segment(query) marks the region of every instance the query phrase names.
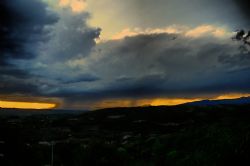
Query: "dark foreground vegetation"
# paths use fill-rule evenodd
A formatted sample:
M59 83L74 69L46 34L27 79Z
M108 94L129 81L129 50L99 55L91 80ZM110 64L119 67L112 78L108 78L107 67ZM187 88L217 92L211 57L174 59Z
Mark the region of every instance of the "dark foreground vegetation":
M19 116L0 116L0 166L40 166L51 165L52 162L54 166L128 166L165 166L204 166L227 165L250 165L250 105L235 106L231 105L205 106L183 106L172 107L157 107L123 108L107 109L84 113L80 115L76 114L45 115Z

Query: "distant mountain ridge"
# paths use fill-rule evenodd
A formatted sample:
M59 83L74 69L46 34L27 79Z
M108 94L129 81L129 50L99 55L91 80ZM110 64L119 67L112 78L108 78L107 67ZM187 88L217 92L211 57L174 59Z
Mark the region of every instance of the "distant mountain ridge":
M183 104L185 105L194 106L207 106L224 105L239 105L250 104L250 97L241 97L243 98L233 99L229 99L213 100L204 100L198 101L187 103Z

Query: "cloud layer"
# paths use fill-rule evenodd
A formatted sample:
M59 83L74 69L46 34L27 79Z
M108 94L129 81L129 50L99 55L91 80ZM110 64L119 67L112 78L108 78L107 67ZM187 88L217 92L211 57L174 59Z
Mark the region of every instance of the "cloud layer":
M57 21L57 17L51 12L47 9L45 4L39 1L35 0L34 1L28 0L14 0L10 1L6 0L2 0L0 3L1 16L0 17L0 39L1 43L0 45L1 55L0 64L7 63L7 61L12 58L16 58L20 59L27 58L31 58L35 56L34 51L38 42L42 42L48 39L48 31L46 31L46 26L53 24Z
M249 54L241 53L238 48L240 44L232 42L230 38L213 35L215 31L210 31L202 35L198 35L191 36L186 34L200 28L188 29L181 33L151 33L134 35L130 37L102 42L97 45L90 55L80 58L72 59L64 65L83 73L88 73L96 77L90 81L83 80L76 82L69 82L51 93L52 96L60 97L65 99L65 103L71 104L73 103L90 105L97 101L102 101L108 99L132 99L136 100L146 98L192 98L203 97L207 98L230 93L250 93L250 80L248 76L250 73L250 63Z
M37 85L31 83L30 79L33 79L29 72L21 69L17 66L13 64L13 61L18 60L23 60L35 58L38 55L36 50L39 44L44 42L48 40L49 36L49 32L48 27L54 24L58 19L56 15L51 11L47 7L44 3L36 0L2 0L0 3L0 13L1 11L0 20L0 81L0 93L3 94L19 93L28 94L32 94L37 92Z
M222 94L233 93L250 93L250 54L239 50L240 44L231 40L231 33L226 26L219 26L208 24L197 26L177 25L164 28L144 28L127 29L117 34L111 39L96 43L102 29L89 26L88 22L91 16L86 10L75 11L72 7L74 1L61 1L63 8L50 9L46 4L35 0L2 0L0 4L1 14L0 31L1 35L0 52L0 89L1 95L10 96L26 96L42 98L56 98L62 101L61 108L78 107L86 108L95 102L111 99L129 99L133 100L159 98L190 98L218 96ZM247 11L241 10L246 16ZM148 5L152 3L148 1Z

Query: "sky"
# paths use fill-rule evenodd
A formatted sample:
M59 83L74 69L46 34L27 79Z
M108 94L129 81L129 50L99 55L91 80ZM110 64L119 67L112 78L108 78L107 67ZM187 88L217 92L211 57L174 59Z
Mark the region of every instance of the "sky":
M173 105L181 103L205 99L212 99L235 98L245 96L250 96L250 54L246 46L243 51L242 43L230 40L235 30L240 29L250 30L250 13L248 9L246 0L128 0L1 0L0 9L0 107L24 107L28 105L43 108L78 109L93 109L109 107L128 106L161 105Z

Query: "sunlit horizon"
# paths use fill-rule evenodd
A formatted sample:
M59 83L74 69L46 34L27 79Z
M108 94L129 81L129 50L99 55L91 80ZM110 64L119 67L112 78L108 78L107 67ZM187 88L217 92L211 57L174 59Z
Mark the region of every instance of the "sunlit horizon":
M11 101L0 101L0 108L4 108L17 109L40 109L38 110L47 109L52 109L56 108L57 104L53 103L47 103L31 102L27 102Z
M205 100L217 100L232 99L236 99L244 97L250 97L250 94L230 93L231 94L218 95L220 96L212 97L207 97L187 98L164 98L144 99L109 99L97 102L90 106L90 109L100 109L104 108L123 107L130 107L153 106L174 106L187 103Z
M143 99L108 99L100 101L95 102L91 104L86 108L90 110L91 110L107 108L122 107L131 107L152 106L174 106L187 103L205 100L215 100L232 99L236 99L244 97L250 97L250 94L244 94L230 93L232 94L227 94L214 97L206 98L207 97L187 98L165 98ZM0 100L0 108L19 109L40 109L38 110L47 109L54 109L59 108L58 104L56 103L43 102L15 101L6 101ZM81 109L79 108L72 108L75 109Z

